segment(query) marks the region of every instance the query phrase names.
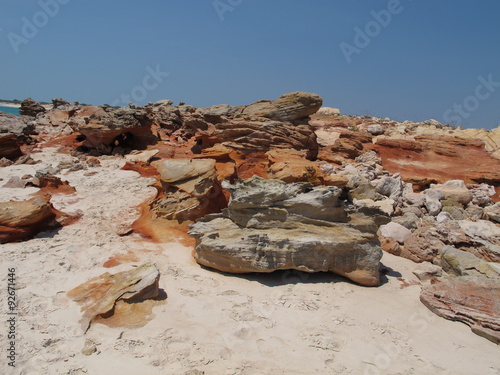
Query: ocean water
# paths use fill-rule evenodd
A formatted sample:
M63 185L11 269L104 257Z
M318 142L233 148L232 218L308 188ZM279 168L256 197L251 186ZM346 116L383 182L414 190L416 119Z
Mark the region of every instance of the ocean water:
M15 108L0 106L0 111L3 112L13 114L18 116L20 115L19 110L19 108Z

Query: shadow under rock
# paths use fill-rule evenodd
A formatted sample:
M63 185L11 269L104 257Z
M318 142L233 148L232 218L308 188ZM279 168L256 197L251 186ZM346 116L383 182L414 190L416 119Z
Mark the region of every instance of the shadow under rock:
M389 282L389 277L399 278L403 276L400 272L396 271L389 267L384 265L383 263L380 263L380 268L379 268L381 283L380 285L383 285Z
M202 265L199 265L205 270L218 273L227 277L244 279L248 281L257 282L269 287L273 287L300 283L305 284L322 284L329 283L346 282L352 284L356 284L349 279L331 272L320 272L310 273L297 270L280 270L268 273L231 273L219 271Z

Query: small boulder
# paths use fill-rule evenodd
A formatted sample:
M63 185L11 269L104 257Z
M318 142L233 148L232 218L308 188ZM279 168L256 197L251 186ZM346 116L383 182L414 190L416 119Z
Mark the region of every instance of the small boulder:
M310 116L315 113L321 108L323 100L319 95L303 92L295 92L286 94L273 101L261 101L248 105L243 111L243 115L265 117L279 121L293 121Z
M500 294L500 279L490 279L482 277L478 277L462 276L449 278L440 282L424 286L420 295L420 299L423 304L436 314L449 320L462 322L470 326L473 332L497 344L500 344L500 305L497 298Z
M468 252L457 249L451 246L445 246L441 256L441 265L446 272L458 276L482 276L491 278L494 277L499 277L498 273L485 261Z
M27 239L46 229L55 218L56 216L53 211L53 208L50 202L50 195L40 197L36 197L26 201L20 201L0 202L0 243L4 243Z
M11 160L13 160L23 155L23 154L16 140L17 136L14 134L6 133L8 134L0 134L0 159L5 158Z
M484 217L488 220L498 223L500 223L500 202L498 202L493 205L485 207L484 210Z
M21 102L20 113L21 116L25 116L34 117L41 113L45 113L46 111L45 107L43 107L40 103L36 101L31 98L27 98Z
M380 229L380 233L383 237L395 239L398 243L403 244L406 239L411 235L411 231L405 227L399 224L394 222L389 223L381 226Z
M427 208L429 215L434 216L435 216L441 211L442 205L440 201L445 197L444 193L439 190L429 189L424 191L425 197L425 207Z
M372 124L374 125L370 125L367 127L367 131L371 134L377 136L377 135L381 135L385 133L385 129L379 124Z
M147 299L155 298L159 296L159 282L160 274L158 268L153 264L146 264L128 271L121 272L114 274L110 274L107 272L84 283L69 291L67 296L82 306L83 317L80 321L83 329L85 333L90 327L92 320L100 316L108 316L113 314L113 310L117 301L122 300L130 302L138 302Z

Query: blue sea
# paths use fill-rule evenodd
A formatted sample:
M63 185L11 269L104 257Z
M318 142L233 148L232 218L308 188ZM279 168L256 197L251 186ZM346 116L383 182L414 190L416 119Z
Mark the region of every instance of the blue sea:
M0 111L3 112L16 115L18 116L20 115L19 110L19 108L15 108L0 106Z

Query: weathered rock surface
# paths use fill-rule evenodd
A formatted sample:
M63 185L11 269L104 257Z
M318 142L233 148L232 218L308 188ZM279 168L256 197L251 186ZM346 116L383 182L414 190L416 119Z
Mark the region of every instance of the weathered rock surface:
M500 305L499 301L500 289L500 279L489 279L482 277L472 277L471 276L450 278L444 281L429 285L423 287L420 298L423 304L427 306L430 310L438 315L447 319L462 322L470 326L473 332L494 342L500 345Z
M500 275L485 261L468 252L457 249L451 246L445 246L442 251L441 261L441 265L445 271L456 276L483 276L492 278L495 277L500 277Z
M7 133L8 134L0 134L0 158L6 158L10 160L13 160L23 155L23 154L16 140L16 135Z
M130 162L134 162L149 163L153 157L154 158L159 152L159 150L150 150L139 152L141 151L134 150L129 154L125 155L125 159Z
M404 181L412 183L422 191L432 183L443 183L449 180L462 180L468 183L483 183L498 184L500 177L499 161L486 151L482 140L441 135L420 135L412 139L390 138L379 138L373 147L382 158L384 168L393 173L400 173Z
M266 180L256 177L247 180L238 181L232 186L223 186L233 194L228 207L220 215L210 215L192 225L189 234L196 238L195 259L200 264L226 272L240 273L253 272L272 272L276 270L296 269L308 272L328 271L337 273L363 285L372 286L379 285L380 281L378 268L382 253L376 235L377 227L371 219L363 215L354 215L348 218L339 201L341 190L335 187L314 187L305 183L286 184L277 180Z
M380 227L380 234L384 237L393 239L402 244L411 234L411 231L405 227L395 222L391 222Z
M443 184L431 185L431 190L437 190L443 193L444 197L443 199L450 200L457 202L464 206L466 206L472 201L473 195L468 189L465 184L462 180L450 180Z
M28 125L24 121L22 117L7 113L0 112L0 133L13 133L17 135L21 135L26 127Z
M209 213L219 212L221 208L226 207L226 201L220 184L217 179L216 164L214 159L171 159L160 162L157 167L161 177L161 186L158 186L158 195L150 204L151 210L156 217L172 220L195 220Z
M113 315L113 311L116 303L120 300L131 302L138 302L147 299L155 298L159 296L159 283L160 273L156 266L152 264L145 264L129 271L125 271L114 274L105 273L86 282L69 291L67 296L82 306L83 317L80 321L85 332L89 329L92 321L98 317L105 317Z
M259 101L245 107L242 113L243 115L252 116L265 117L279 121L292 121L307 117L315 113L321 108L323 100L319 95L303 92L295 92L285 94L273 101Z
M39 103L31 98L27 98L21 102L20 113L21 117L22 116L36 117L39 113L45 113L46 109Z
M22 201L0 202L0 243L4 243L27 239L46 229L49 225L56 217L53 211L53 208L50 202L50 196L32 198L27 201Z
M117 145L128 150L143 148L147 145L157 141L151 131L151 122L145 110L126 108L112 109L93 106L88 106L80 110L71 123L74 129L78 131L86 137L84 145L91 148L97 148L104 153L111 153Z
M297 150L306 150L308 159L312 159L316 157L318 152L318 146L316 140L316 136L311 126L306 123L300 124L296 124L289 122L271 120L239 119L232 119L220 123L215 126L210 124L207 130L198 130L199 137L209 147L222 143L227 147L246 152L266 152L274 148L291 148Z
M497 223L500 223L500 202L499 202L495 204L484 208L484 215L486 219L490 220Z
M500 227L491 222L483 220L474 221L464 220L451 220L435 225L424 225L416 230L408 237L404 240L404 246L401 250L401 255L416 262L420 262L427 261L432 262L436 256L440 255L446 245L453 246L470 253L487 262L500 262Z

